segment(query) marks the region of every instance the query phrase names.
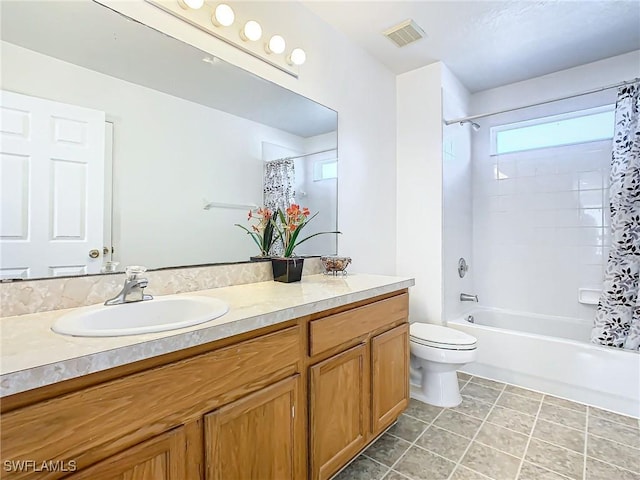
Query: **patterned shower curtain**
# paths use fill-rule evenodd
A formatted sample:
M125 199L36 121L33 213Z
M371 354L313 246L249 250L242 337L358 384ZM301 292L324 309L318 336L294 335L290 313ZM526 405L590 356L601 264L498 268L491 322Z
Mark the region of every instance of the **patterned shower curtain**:
M639 288L640 264L640 83L620 87L616 104L611 173L610 200L612 243L605 274L604 287L598 306L594 326L591 337L592 342L632 350L640 350L640 301Z
M290 158L280 159L266 162L264 169L263 194L264 206L275 213L277 209L286 210L295 200L295 175L294 160ZM277 256L282 255L283 251L283 247L280 242L276 242L273 246L270 253Z

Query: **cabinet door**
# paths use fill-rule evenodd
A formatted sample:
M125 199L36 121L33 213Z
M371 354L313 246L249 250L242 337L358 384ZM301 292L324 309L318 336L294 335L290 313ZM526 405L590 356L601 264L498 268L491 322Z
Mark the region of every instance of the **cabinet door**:
M404 324L372 338L371 343L372 369L372 434L376 435L393 422L408 405L409 397L409 324Z
M186 439L183 426L141 443L70 476L68 480L183 480L188 477L185 464Z
M311 480L320 480L329 478L356 454L365 445L367 438L369 411L368 351L365 344L361 344L326 360L310 368L310 421L311 443Z
M206 480L242 480L246 479L275 480L299 479L304 477L304 425L302 417L297 411L299 404L299 376L296 375L249 395L205 416L204 422L205 430Z

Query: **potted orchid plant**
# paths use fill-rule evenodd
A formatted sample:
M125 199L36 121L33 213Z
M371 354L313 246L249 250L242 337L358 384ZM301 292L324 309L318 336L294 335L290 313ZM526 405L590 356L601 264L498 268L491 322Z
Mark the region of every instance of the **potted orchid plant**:
M258 247L260 251L260 255L250 258L253 260L268 259L271 248L276 239L274 236L274 224L272 221L273 214L267 207L261 207L254 210L249 210L247 221L257 221L249 229L242 225L234 224L243 229L252 239Z
M300 281L301 279L304 258L295 257L294 251L299 245L316 236L327 234L338 234L342 233L338 231L324 232L319 232L300 239L300 234L310 221L318 215L318 212L311 216L309 209L305 207L301 209L299 205L293 204L284 211L279 209L271 220L273 227L277 233L277 240L282 241L283 251L282 257L271 257L274 280L287 283Z

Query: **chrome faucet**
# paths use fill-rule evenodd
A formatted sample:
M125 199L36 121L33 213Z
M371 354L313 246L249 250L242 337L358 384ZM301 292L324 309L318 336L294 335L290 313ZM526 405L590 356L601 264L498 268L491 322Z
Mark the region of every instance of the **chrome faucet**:
M474 302L478 302L478 295L473 295L465 293L461 293L460 296L460 301L462 302L469 301Z
M104 305L117 305L154 299L153 296L144 293L144 289L148 286L148 280L145 278L139 278L138 276L146 271L146 267L136 266L128 266L125 270L127 278L125 280L122 290L114 297L104 302Z

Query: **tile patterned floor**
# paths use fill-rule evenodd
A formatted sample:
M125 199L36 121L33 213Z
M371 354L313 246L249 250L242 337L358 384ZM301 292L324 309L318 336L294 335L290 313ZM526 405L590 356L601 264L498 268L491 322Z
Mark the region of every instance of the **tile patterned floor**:
M635 419L518 387L458 373L463 401L460 406L448 409L431 406L412 399L408 408L393 427L336 476L333 480L640 480L640 421Z

